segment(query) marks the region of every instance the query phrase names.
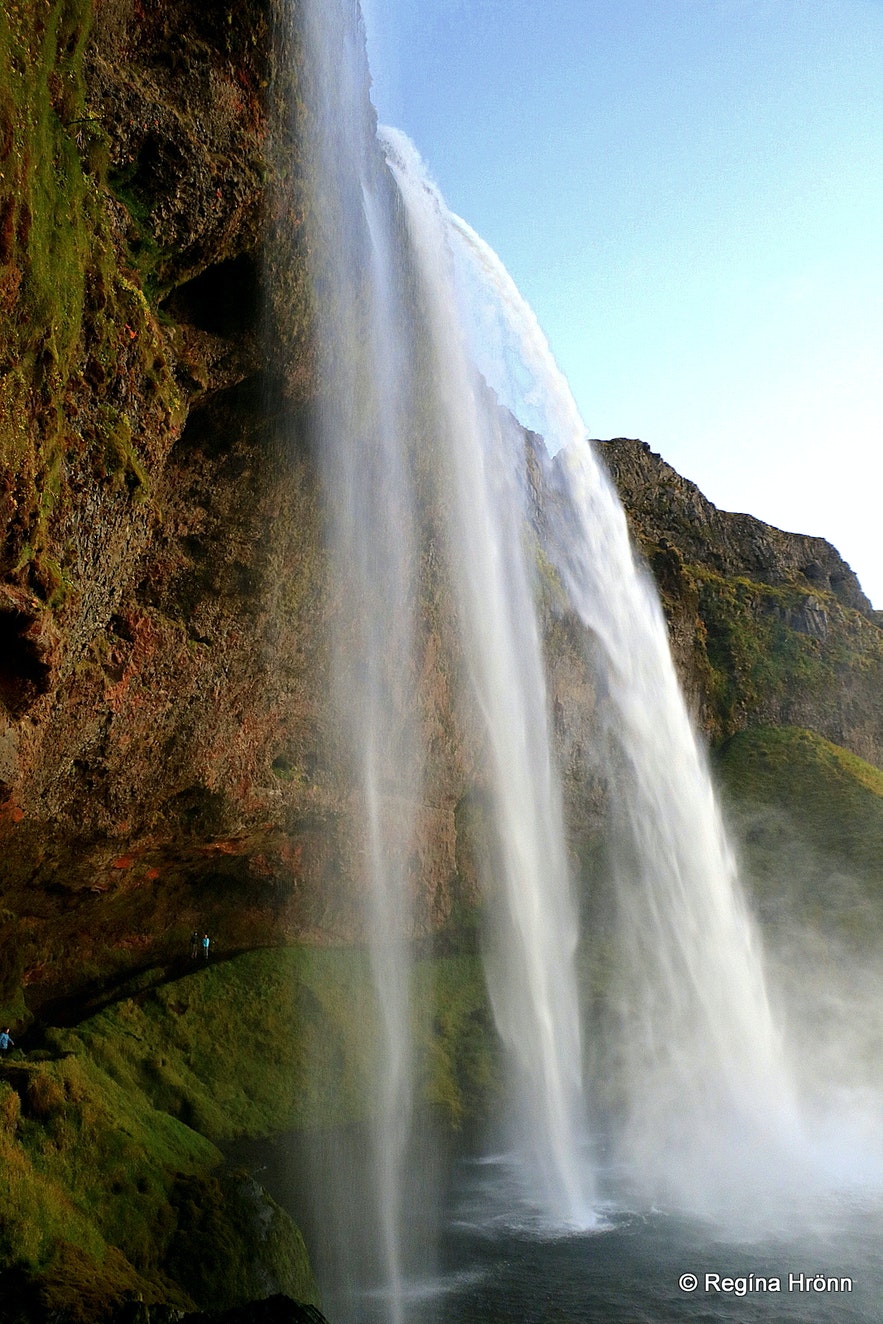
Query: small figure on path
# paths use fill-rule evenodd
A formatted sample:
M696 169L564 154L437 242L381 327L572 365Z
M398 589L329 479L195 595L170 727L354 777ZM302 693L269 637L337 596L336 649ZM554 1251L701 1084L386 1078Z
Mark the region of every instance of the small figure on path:
M197 960L199 955L200 941L198 930L194 930L191 936L190 943L190 956L191 960Z
M210 939L207 933L202 937L202 948L205 961L209 961Z
M8 1027L1 1032L0 1033L0 1052L4 1053L14 1046L14 1042L11 1037Z

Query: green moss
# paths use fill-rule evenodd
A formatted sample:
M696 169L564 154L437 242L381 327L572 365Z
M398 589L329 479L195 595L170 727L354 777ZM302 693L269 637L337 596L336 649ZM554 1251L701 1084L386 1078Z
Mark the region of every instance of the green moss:
M370 1115L379 1053L379 1025L369 960L364 950L292 948L253 952L210 966L110 1007L73 1030L49 1031L42 1055L0 1064L0 1258L38 1274L56 1307L67 1306L82 1292L84 1321L101 1318L97 1304L139 1293L146 1299L218 1307L258 1295L267 1280L299 1299L316 1299L302 1241L288 1218L249 1178L225 1170L215 1142L364 1121ZM454 1127L484 1112L497 1084L496 1054L483 979L475 957L418 960L414 977L418 1077L425 1101Z
M267 1274L273 1271L279 1290L316 1299L301 1236L283 1213L252 1189L244 1203L240 1197L241 1180L229 1174L214 1175L221 1163L221 1152L197 1130L158 1108L118 1067L125 1057L124 1039L114 1057L118 1079L90 1052L88 1033L56 1032L53 1041L59 1057L4 1064L0 1103L0 1245L0 1257L38 1274L54 1308L67 1308L81 1295L83 1321L99 1318L98 1305L138 1294L148 1301L165 1300L181 1306L235 1304L260 1294ZM206 1264L219 1254L222 1247L226 1269L212 1284L181 1268L184 1258ZM193 1191L200 1192L201 1220L192 1218Z
M29 1194L6 1213L25 1222L36 1244L30 1261L41 1268L51 1257L54 1240L67 1239L94 1256L103 1252L111 1242L148 1268L147 1243L162 1245L161 1228L167 1217L167 1195L172 1173L197 1171L216 1165L221 1155L208 1141L169 1116L152 1108L143 1093L127 1091L85 1052L76 1036L64 1035L65 1055L49 1061L9 1064L4 1074L21 1098L21 1121L17 1130L19 1167L28 1166ZM136 1189L139 1173L146 1190Z
M774 590L743 578L726 579L708 572L699 572L700 596L700 613L706 627L706 651L712 670L712 699L727 724L737 707L752 709L764 698L795 684L813 686L821 681L825 668L817 640L797 633L787 627L787 613L799 591Z
M296 1300L315 1302L316 1292L303 1240L279 1206L245 1173L231 1173L216 1177L181 1177L171 1196L177 1215L177 1225L166 1259L166 1270L199 1302L244 1301L271 1290L284 1291ZM242 1245L257 1246L264 1283L256 1283L255 1263L242 1256Z
M118 476L121 482L130 488L134 496L145 496L150 488L148 475L133 445L131 421L126 414L108 407L105 412L107 420L105 438L104 468L106 473Z
M77 1244L61 1238L55 1246L51 1258L39 1274L41 1305L49 1318L56 1318L56 1314L68 1324L93 1324L104 1319L107 1308L140 1299L150 1303L159 1299L148 1283L135 1274L123 1255L110 1246L97 1257L85 1251Z
M742 577L724 577L696 565L687 568L698 589L699 639L708 664L707 686L716 734L725 735L744 724L744 716L786 710L793 695L824 708L826 694L851 672L883 662L883 638L863 615L845 607L830 593L810 592L796 585L773 587ZM820 634L810 633L801 623L811 613L817 615L823 609L825 625Z
M90 22L90 0L57 0L44 6L5 4L0 12L0 61L6 72L0 104L5 148L0 176L0 214L2 218L5 308L11 315L14 356L32 355L43 375L68 369L79 338L83 312L86 275L96 212L96 193L83 169L78 149L78 130L84 120L83 52Z
M791 727L777 728L761 727L744 731L730 738L717 753L716 760L725 789L731 797L777 807L787 812L804 836L816 846L874 878L883 865L883 772L811 731Z
M161 350L159 329L138 282L138 271L124 272L106 187L107 137L102 127L86 113L83 59L92 17L92 0L42 0L39 5L16 3L0 6L0 230L0 360L0 462L9 472L18 514L7 539L6 566L52 611L63 608L78 577L73 544L60 528L81 493L87 453L96 479L109 487L108 500L117 501L117 491L136 505L149 499L150 453L157 434L175 428L181 420L181 396ZM132 418L102 416L100 404L111 389L133 402Z
M748 871L762 899L785 901L792 912L826 925L833 924L861 940L875 940L883 919L883 772L810 731L791 727L778 728L760 727L744 731L727 740L714 756L725 800L736 825Z
M116 1079L148 1096L154 1106L182 1119L215 1141L360 1121L370 1112L374 1071L379 1052L379 1023L369 959L362 949L289 948L252 952L163 986L142 1000L125 1002L98 1015L79 1030L91 1054ZM493 1053L484 985L475 957L453 957L417 963L415 1023L425 1052L421 1074L427 1099L443 1108L454 1124L477 1112L493 1081Z
M162 250L155 238L151 222L149 201L133 188L133 178L138 163L134 163L126 171L111 173L107 180L109 188L126 209L130 219L128 230L128 257L133 269L137 272L149 302L155 306L172 289L172 283L162 279L161 274L163 263L170 255Z
M421 962L416 969L417 1005L432 1014L423 1017L420 1035L421 1086L425 1100L438 1110L449 1125L459 1129L467 1121L486 1116L491 1102L499 1095L501 1084L499 1059L495 1047L495 1035L480 962L472 955L462 955Z

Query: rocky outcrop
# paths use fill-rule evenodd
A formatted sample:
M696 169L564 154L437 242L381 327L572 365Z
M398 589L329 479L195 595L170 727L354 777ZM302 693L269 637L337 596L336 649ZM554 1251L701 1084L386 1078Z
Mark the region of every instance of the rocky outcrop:
M742 577L773 586L798 585L809 594L832 596L843 605L870 616L872 608L852 570L833 547L822 538L784 532L749 515L719 511L693 483L679 474L643 441L619 438L595 443L610 472L642 545L659 545L663 540L678 551L683 560L727 577Z
M644 443L629 438L595 443L613 478L627 512L633 536L654 574L669 623L673 652L686 691L701 722L715 741L753 725L791 725L810 729L878 766L883 765L883 711L878 700L883 684L883 630L853 571L824 539L783 532L748 515L720 511Z

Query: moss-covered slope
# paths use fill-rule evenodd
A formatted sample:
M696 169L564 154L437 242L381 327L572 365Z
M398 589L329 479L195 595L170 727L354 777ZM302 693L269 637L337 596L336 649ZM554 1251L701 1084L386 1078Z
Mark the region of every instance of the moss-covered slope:
M741 858L743 880L760 923L771 995L786 1036L791 1068L809 1116L815 1106L821 1118L836 1116L876 1134L883 1081L883 1009L880 998L883 962L883 773L811 731L795 728L754 728L739 733L723 744L716 758L725 805Z
M739 837L746 867L767 917L812 923L831 937L846 937L865 947L877 947L883 922L883 772L807 729L789 728L751 728L726 740L714 758L726 801Z
M141 991L72 1028L48 1031L41 1047L0 1063L0 1264L17 1265L39 1280L45 1302L91 1324L111 1305L132 1298L217 1309L280 1291L300 1300L316 1300L306 1253L294 1225L249 1176L226 1168L218 1145L228 1141L367 1121L379 1057L379 1029L368 957L358 950L273 949L210 965ZM485 1113L499 1083L483 979L473 958L453 957L418 963L416 1004L421 1090L425 1102L454 1127Z

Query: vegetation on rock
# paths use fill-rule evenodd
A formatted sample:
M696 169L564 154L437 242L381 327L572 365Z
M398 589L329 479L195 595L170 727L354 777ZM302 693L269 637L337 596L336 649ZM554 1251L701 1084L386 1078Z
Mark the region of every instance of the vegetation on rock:
M883 772L811 731L794 727L758 727L733 735L716 753L715 761L725 799L734 822L749 878L767 912L782 915L789 921L806 920L818 923L823 931L850 939L861 945L877 945L883 921Z
M797 725L809 728L871 762L883 767L883 632L852 571L824 539L785 533L749 516L720 511L642 442L619 439L599 444L627 511L635 543L648 559L668 619L674 656L686 692L703 728L715 742L755 725Z
M303 1243L290 1220L248 1174L225 1167L220 1145L236 1139L364 1122L379 1053L379 1031L368 954L352 949L277 948L210 965L115 1004L71 1029L47 1030L42 1048L0 1064L0 1259L39 1277L47 1304L89 1324L114 1303L133 1298L218 1309L279 1291L302 1301L317 1300ZM421 1027L421 1088L425 1102L454 1127L484 1114L497 1087L497 1065L483 980L475 958L448 957L419 963L415 1019Z

